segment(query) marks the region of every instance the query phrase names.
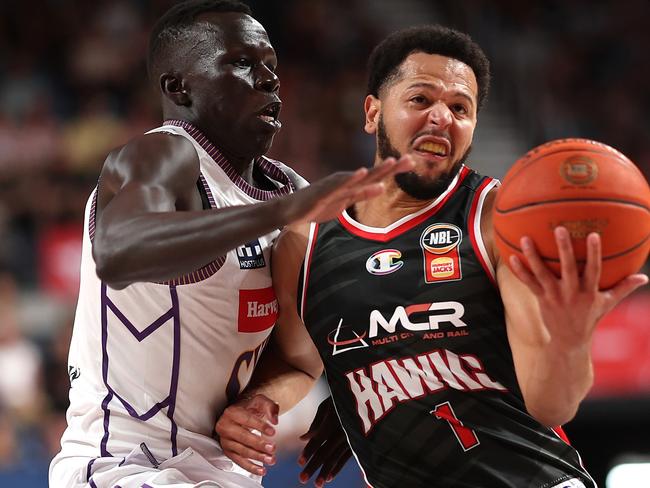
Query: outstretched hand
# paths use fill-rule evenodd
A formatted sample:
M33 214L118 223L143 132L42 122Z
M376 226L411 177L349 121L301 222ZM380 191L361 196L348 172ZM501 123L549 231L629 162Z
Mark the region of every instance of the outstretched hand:
M583 274L579 274L569 233L565 227L556 227L555 238L558 247L561 269L561 277L557 278L545 264L536 249L532 240L526 236L521 239L522 250L529 266L529 270L514 254L510 258L509 264L514 274L534 293L538 300L543 320L552 341L560 345L571 346L589 343L596 325L600 318L636 289L649 281L645 274L635 274L628 276L611 289L600 291L598 286L602 267L601 244L600 237L596 232L587 236L587 259Z
M308 432L302 435L300 439L308 441L297 462L304 467L299 477L302 484L306 483L320 467L319 473L315 481L315 486L321 487L327 482L331 481L339 472L351 456L351 451L335 410L331 397L327 397L320 405Z
M321 222L334 219L345 209L357 202L375 197L381 194L384 190L383 180L396 174L413 170L414 162L410 156L406 155L397 160L390 158L369 169L364 167L352 172L337 172L289 196L286 201L290 223Z
M225 455L245 470L260 476L266 475L266 470L263 465L275 465L275 454L276 446L272 439L275 434L274 425L278 424L279 405L264 395L259 394L249 398L240 400L225 409L215 426L215 430L218 435L222 449Z

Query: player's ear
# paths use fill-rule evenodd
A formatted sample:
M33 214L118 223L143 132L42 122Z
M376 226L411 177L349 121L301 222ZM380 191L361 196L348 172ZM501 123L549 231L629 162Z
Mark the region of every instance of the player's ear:
M171 100L175 105L184 106L189 106L191 102L189 91L183 78L177 73L162 73L159 80L161 90L164 96Z
M368 95L364 101L365 121L364 130L369 134L373 134L376 132L379 121L381 110L381 101L377 98L372 95Z

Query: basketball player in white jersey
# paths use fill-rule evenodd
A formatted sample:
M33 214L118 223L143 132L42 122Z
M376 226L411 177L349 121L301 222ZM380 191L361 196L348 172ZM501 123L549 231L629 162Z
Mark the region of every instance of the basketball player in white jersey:
M269 269L270 246L282 227L289 223L329 220L353 202L380 194L385 176L411 168L410 160L390 161L376 169L336 174L308 188L296 191L305 182L285 165L264 157L279 127L280 98L276 56L263 27L251 17L247 6L232 0L192 1L175 5L158 22L152 31L148 63L150 75L161 95L164 124L109 154L86 208L80 291L69 358L70 404L61 452L52 460L49 479L51 488L90 487L260 487L260 476L249 474L225 457L213 435L216 418L247 384L261 351L267 343L278 312ZM270 444L265 463L274 463L274 446Z

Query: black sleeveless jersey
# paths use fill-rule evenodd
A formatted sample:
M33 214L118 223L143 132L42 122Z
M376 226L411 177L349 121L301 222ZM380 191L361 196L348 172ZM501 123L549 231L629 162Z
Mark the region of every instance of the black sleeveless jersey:
M492 267L480 233L480 216L485 196L498 182L463 167L446 192L424 209L382 229L362 226L344 212L338 220L312 225L299 288L299 312L320 353L337 412L368 484L375 488L487 487L542 488L596 487L582 466L578 453L553 430L542 425L527 413L517 381L505 326L504 311Z

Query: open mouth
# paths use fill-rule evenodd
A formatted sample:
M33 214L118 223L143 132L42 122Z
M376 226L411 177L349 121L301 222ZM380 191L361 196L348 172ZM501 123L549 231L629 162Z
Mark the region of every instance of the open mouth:
M273 102L264 107L264 109L259 113L258 117L264 121L270 124L279 124L278 118L281 108L281 102Z

